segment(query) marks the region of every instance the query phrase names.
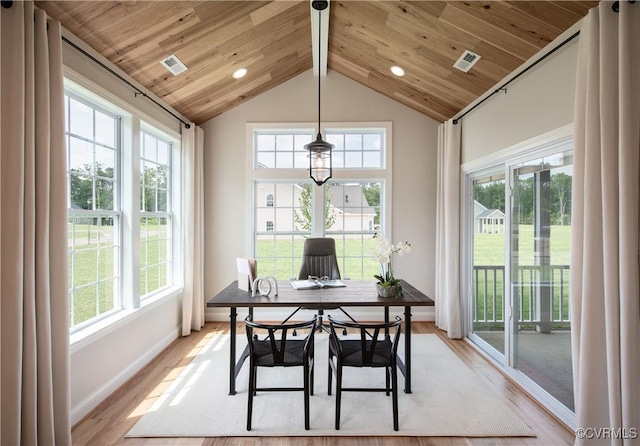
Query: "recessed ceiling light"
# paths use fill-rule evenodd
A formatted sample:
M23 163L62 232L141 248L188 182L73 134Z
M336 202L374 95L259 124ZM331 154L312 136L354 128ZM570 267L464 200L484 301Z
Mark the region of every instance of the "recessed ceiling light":
M405 75L405 71L403 68L394 65L394 66L391 67L391 72L395 75L401 77Z
M233 73L232 77L236 79L239 79L243 77L247 74L247 69L245 68L240 68Z

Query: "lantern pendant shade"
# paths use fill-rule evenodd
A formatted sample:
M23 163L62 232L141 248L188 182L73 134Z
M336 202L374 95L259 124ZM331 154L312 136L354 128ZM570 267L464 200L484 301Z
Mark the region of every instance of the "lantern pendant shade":
M310 152L308 156L310 161L309 167L310 177L320 186L332 177L332 159L331 152L334 147L334 145L324 141L320 132L318 132L316 140L304 146Z

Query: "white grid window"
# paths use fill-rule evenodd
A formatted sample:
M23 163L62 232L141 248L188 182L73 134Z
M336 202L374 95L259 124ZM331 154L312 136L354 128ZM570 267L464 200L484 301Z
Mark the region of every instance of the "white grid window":
M337 126L325 131L326 139L335 145L333 153L333 179L322 187L316 186L308 177L308 152L303 146L314 139L315 131L306 129L264 128L251 123L251 149L253 153L254 205L254 255L258 262L260 275L271 275L282 280L297 276L300 266L304 241L308 237L326 236L335 238L340 269L343 276L355 279L372 279L379 271L379 265L372 256L371 249L374 243L373 235L385 226L385 195L390 193L385 186L391 174L387 162L390 124L369 127L351 125L343 130ZM275 180L274 169L279 169Z
M141 135L142 145L140 155L140 179L141 195L140 230L140 294L143 298L172 284L172 237L171 190L171 142L147 131L142 131Z
M68 158L68 210L70 327L75 330L93 320L104 317L122 307L120 288L121 271L120 254L121 245L119 196L121 185L119 173L121 120L117 116L102 109L97 105L67 92L65 96L65 129Z

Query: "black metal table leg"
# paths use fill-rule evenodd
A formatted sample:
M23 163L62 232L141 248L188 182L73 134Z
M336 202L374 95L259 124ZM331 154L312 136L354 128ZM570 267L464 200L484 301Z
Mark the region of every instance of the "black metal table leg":
M411 388L411 306L405 306L405 393L412 393Z
M230 307L230 359L229 363L230 371L229 395L235 395L236 393L235 383L236 373L235 369L236 365L236 332L237 314L236 307Z

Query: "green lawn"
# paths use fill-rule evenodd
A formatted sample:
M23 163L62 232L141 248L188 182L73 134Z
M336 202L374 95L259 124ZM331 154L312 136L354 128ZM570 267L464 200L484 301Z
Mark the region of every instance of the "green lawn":
M258 240L256 248L256 256L258 276L266 276L270 275L281 280L286 280L297 276L299 272L303 250L304 238L293 240L289 236L285 239L277 239L273 238ZM380 272L380 264L371 255L371 250L377 242L372 238L342 240L336 237L336 248L341 276L353 279L371 278Z
M114 309L114 287L119 286L119 278L114 277L115 266L119 260L119 249L113 243L113 226L75 225L75 247L70 242L69 251L70 320L70 326L74 326L94 317ZM142 237L140 261L141 266L140 285L140 294L144 295L148 292L164 287L168 284L167 266L164 262L167 258L167 244L164 238L166 231L164 225L147 225L148 237ZM68 234L71 242L74 228L69 224Z
M114 264L119 258L118 248L112 245L113 226L75 225L76 242L75 249L70 246L69 259L69 283L75 285L76 289L72 296L71 323L75 325L114 308L113 288L118 286L118 279L113 277ZM288 236L280 239L274 238L259 240L256 249L259 276L271 275L283 280L298 276L304 241L303 237L293 240ZM140 290L141 295L166 285L168 281L166 265L162 261L167 258L167 245L165 241L165 227L161 225L147 225L149 237L142 238ZM335 240L342 276L354 279L370 278L379 273L380 265L370 254L376 242L372 237L361 239ZM480 276L477 282L477 290L474 308L478 315L498 319L503 318L503 276ZM474 234L474 264L483 266L504 265L505 234ZM551 265L569 265L569 226L551 226ZM519 227L519 265L529 266L534 264L533 247L533 227L524 225ZM530 289L525 287L522 291L522 302L520 307L526 316L529 311ZM568 273L564 273L565 289L562 296L564 317L568 316ZM559 317L560 313L558 291L554 289L554 317ZM69 224L69 237L72 238L72 226ZM561 279L557 276L553 278L557 282Z
M535 295L533 287L529 286L535 280L531 275L531 268L526 268L535 265L534 252L534 234L532 225L521 225L518 229L518 266L523 267L521 271L522 275L519 279L522 285L513 289L518 292L516 306L517 318L524 321L537 317L531 307L532 299ZM492 319L501 320L503 316L503 302L504 280L502 271L488 270L486 276L481 270L474 282L474 299L473 306L474 314L480 319ZM474 266L504 266L505 244L505 234L474 234ZM551 275L548 280L554 284L552 291L553 308L552 313L554 319L567 319L569 310L569 271L553 269ZM551 266L570 264L570 226L551 226L550 257ZM562 293L559 285L563 281Z

